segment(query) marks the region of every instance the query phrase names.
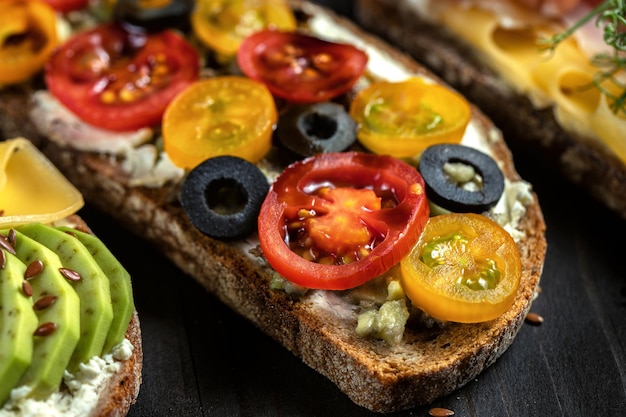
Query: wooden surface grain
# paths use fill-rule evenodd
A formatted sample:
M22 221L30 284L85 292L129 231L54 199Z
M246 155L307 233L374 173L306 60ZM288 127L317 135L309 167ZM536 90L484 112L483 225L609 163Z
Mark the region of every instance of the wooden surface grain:
M531 310L545 318L541 325L525 324L511 347L497 362L464 388L430 405L398 413L393 416L427 416L430 407L443 407L454 411L456 416L619 416L626 415L626 223L574 187L534 163L532 151L513 148L517 168L521 175L533 184L542 205L547 225L548 251L541 283L542 291ZM141 319L144 350L144 380L137 403L131 409L129 416L369 416L374 414L355 405L326 379L310 369L286 350L209 295L189 277L181 273L156 250L114 224L92 208L86 206L82 214L128 269L133 279L136 304ZM351 1L318 1L350 17Z

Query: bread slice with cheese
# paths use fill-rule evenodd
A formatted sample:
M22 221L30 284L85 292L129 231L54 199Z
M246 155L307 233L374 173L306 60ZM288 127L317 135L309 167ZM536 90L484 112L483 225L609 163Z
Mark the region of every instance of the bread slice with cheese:
M543 164L548 172L561 174L621 217L626 219L626 121L623 116L609 110L608 102L595 87L579 88L590 83L600 68L591 65L582 43L591 44L589 28L580 31L586 39L571 37L549 53L537 42L565 31L574 20L590 10L582 6L564 17L571 20L549 19L523 8L513 0L499 2L477 1L383 0L358 0L354 9L356 18L363 26L398 46L431 69L481 108L503 132L510 145ZM588 26L596 25L593 19Z
M507 187L501 201L487 215L499 220L515 239L522 259L521 284L511 308L495 320L476 324L464 324L431 320L414 327L407 327L400 343L390 344L382 340L356 336L357 312L341 292L312 290L302 294L273 289L270 284L275 274L260 252L256 233L235 241L214 239L203 234L191 223L179 201L181 180L170 180L158 185L150 184L138 185L124 162L135 156L133 149L122 155L113 155L102 150L90 152L73 148L38 125L38 145L79 189L90 203L148 242L186 273L236 312L249 320L312 368L325 376L358 405L377 412L393 412L429 403L469 382L495 361L513 342L536 295L546 252L545 226L539 202L530 185L516 173L511 154L499 130L476 108L472 107L472 116L464 142L488 153L497 161L506 179ZM363 83L367 84L371 79L398 81L414 76L425 77L436 83L442 81L407 56L361 30L351 22L309 2L295 0L290 2L299 20L299 30L334 41L354 44L368 54L369 61ZM2 128L32 128L33 120L19 112L2 116L11 120L0 120Z

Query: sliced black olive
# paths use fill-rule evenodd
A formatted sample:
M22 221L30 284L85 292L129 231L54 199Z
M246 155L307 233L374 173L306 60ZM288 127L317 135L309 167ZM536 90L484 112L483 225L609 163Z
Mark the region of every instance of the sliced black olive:
M504 177L495 160L486 154L468 146L452 144L441 144L428 147L422 154L419 163L419 170L426 184L426 193L430 201L445 209L457 212L468 212L481 213L495 205L500 198L504 190ZM481 179L474 183L474 190L463 186L464 180L457 178L451 173L456 168L452 168L454 163L459 163L458 167L472 168Z
M151 5L150 2L139 0L117 0L113 13L113 19L118 22L132 27L150 31L159 31L168 28L176 28L186 32L189 28L189 17L195 3L194 0L171 0L162 5L163 2L159 2L155 5Z
M241 158L232 156L220 156L208 159L190 171L183 184L181 195L181 203L187 215L195 227L208 236L224 240L240 238L248 235L255 229L260 208L269 190L269 184L267 178L257 166Z
M279 121L276 132L277 137L285 147L299 155L306 157L321 153L340 152L346 149L356 141L356 124L342 105L332 102L322 102L309 105L295 105L288 108Z

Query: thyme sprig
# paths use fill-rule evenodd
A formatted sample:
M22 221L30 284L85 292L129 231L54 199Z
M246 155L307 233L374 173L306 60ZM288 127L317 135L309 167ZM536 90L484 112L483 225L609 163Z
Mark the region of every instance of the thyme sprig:
M596 26L602 29L604 42L611 47L611 51L603 52L597 54L591 58L591 63L600 69L594 75L591 87L595 86L609 98L609 106L614 113L626 116L626 79L616 76L626 68L626 0L606 0L593 9L563 32L540 41L540 45L552 52L557 48L559 44L571 36L583 26L594 19ZM615 88L607 88L611 83Z

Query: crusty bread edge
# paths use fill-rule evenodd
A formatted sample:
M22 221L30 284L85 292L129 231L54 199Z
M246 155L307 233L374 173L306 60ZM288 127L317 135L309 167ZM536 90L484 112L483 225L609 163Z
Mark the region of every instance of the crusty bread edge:
M427 22L412 9L408 1L386 0L357 0L354 10L356 20L364 27L398 46L424 64L480 107L503 132L506 140L520 148L526 150L548 167L560 174L626 220L626 165L615 156L589 138L562 129L556 120L552 108L536 110L528 98L517 93L503 82L488 66L482 63L471 46L454 36L443 27Z
M135 311L131 319L126 335L126 337L133 346L133 352L129 359L121 361L121 368L108 381L106 385L102 390L99 400L94 410L93 417L122 417L127 415L131 407L137 400L142 382L143 358L142 336L141 335L140 323L137 311Z

